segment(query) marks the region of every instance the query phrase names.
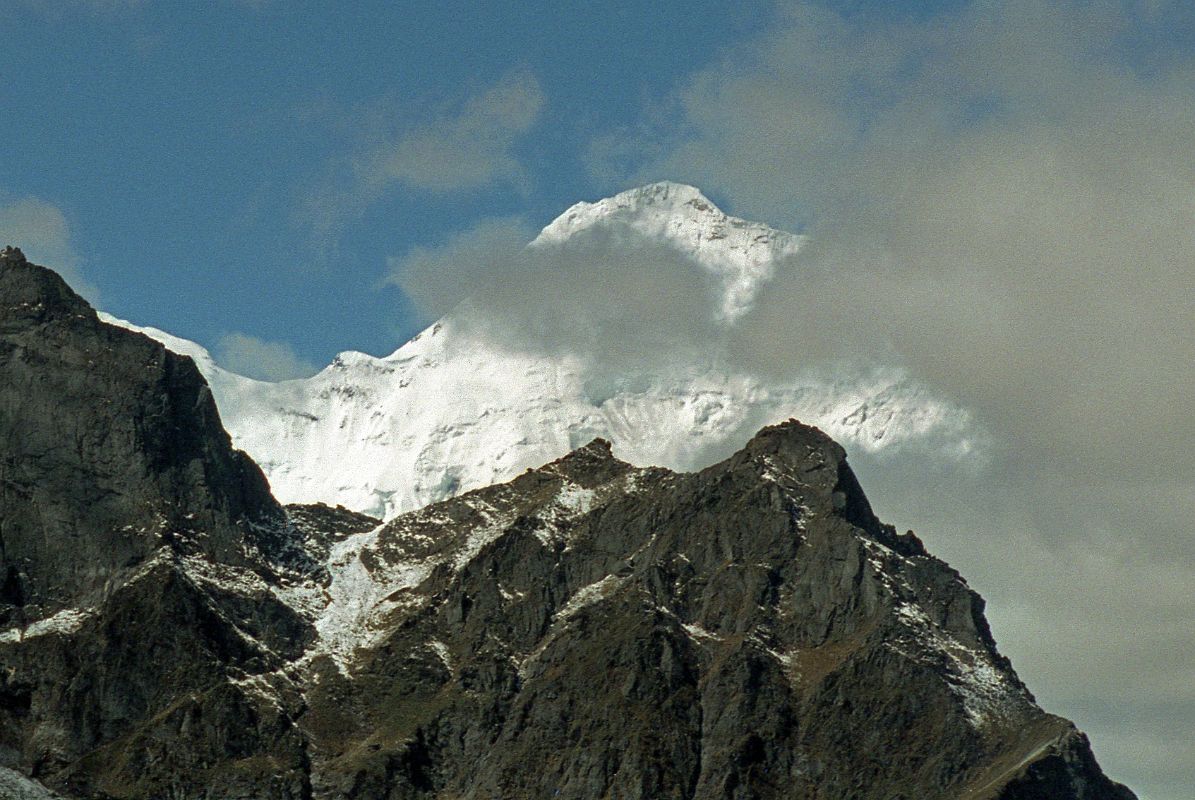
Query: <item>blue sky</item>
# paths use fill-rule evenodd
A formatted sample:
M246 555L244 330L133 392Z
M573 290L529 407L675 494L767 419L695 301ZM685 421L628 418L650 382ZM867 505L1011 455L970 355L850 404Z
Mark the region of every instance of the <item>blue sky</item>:
M664 178L695 183L726 208L793 229L805 226L812 213L807 199L771 197L764 203L740 202L743 192L698 159L655 157L695 122L682 95L704 68L751 59L762 37L787 21L787 5L760 0L650 4L378 2L344 4L233 0L204 3L121 0L13 0L0 7L7 59L0 73L0 107L9 121L0 162L0 203L38 202L32 226L27 205L4 229L44 261L81 277L106 310L146 324L158 324L214 348L229 333L241 333L293 349L298 361L317 366L344 348L387 353L429 321L386 277L388 260L444 240L484 219L516 214L534 230L579 199L593 199L643 180ZM1126 32L1123 57L1150 68L1190 52L1189 27L1139 14ZM932 25L966 3L825 3L876 28L897 19ZM436 155L457 172L439 183L384 164L381 155L409 143L408 157L417 160L447 131L447 144ZM522 119L502 118L516 94L525 107ZM488 95L494 107L464 117ZM46 244L21 231L42 228ZM990 98L977 97L974 109L987 109Z
M997 636L1046 707L1076 717L1109 770L1151 800L1186 800L1195 781L1195 534L1195 420L1188 412L1195 382L1195 5L1169 0L975 0L968 2L435 3L238 1L6 0L0 6L5 57L0 65L0 238L61 271L111 313L201 342L232 368L277 378L317 368L343 349L387 354L440 312L434 266L471 243L506 243L531 234L573 203L663 178L695 184L728 212L811 234L798 264L785 266L727 342L741 368L772 375L819 362L893 365L970 411L996 442L995 467L970 483L955 474L929 482L916 470L871 469L866 483L884 517L913 526L988 597ZM451 279L467 287L471 267L454 263ZM592 274L561 277L582 294ZM527 308L551 304L529 285Z
M394 286L382 286L387 257L436 242L482 217L517 214L543 225L570 204L609 189L585 169L585 147L597 132L636 122L685 75L766 25L774 14L766 2L671 4L520 3L362 2L353 4L262 2L18 2L0 6L7 55L0 76L0 106L9 122L0 159L0 191L9 201L35 197L62 211L79 267L110 312L215 346L229 331L292 344L301 359L320 364L344 348L387 353L425 322ZM352 186L353 160L402 135L449 125L466 104L505 81L534 96L535 108L481 154L479 163L442 186L396 178L365 190ZM514 172L487 165L502 158L519 164Z

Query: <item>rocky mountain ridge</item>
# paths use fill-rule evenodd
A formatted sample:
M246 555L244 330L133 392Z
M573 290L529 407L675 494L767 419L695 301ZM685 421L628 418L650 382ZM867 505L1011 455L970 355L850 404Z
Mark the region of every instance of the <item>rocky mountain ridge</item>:
M979 596L917 540L877 521L838 444L819 430L792 421L763 428L731 457L693 474L627 464L600 438L537 470L380 522L340 507L276 505L250 460L233 450L196 367L146 338L104 323L55 276L8 250L0 259L0 566L9 579L0 634L0 790L31 798L288 798L733 798L1045 800L1130 800L1132 792L1106 779L1074 726L1041 710L991 640Z

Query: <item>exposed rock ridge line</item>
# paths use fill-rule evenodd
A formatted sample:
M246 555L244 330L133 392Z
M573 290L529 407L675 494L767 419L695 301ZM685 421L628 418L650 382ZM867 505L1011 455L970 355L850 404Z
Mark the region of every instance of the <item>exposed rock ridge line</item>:
M172 353L152 339L101 323L93 310L52 271L28 263L18 249L0 255L0 503L3 539L0 554L0 618L16 613L38 616L99 599L161 546L265 571L282 566L315 568L313 563L291 543L286 518L256 464L232 447L206 382L189 358Z
M276 505L250 461L232 450L194 364L137 335L106 325L53 274L6 253L0 266L0 520L0 560L13 581L0 630L0 784L32 797L287 800L605 798L880 800L1132 800L1132 793L1103 776L1086 740L1069 722L1042 711L995 646L978 594L916 539L877 520L839 445L820 430L792 421L760 429L736 454L696 473L637 467L616 458L610 442L599 438L540 468L382 522L343 508Z

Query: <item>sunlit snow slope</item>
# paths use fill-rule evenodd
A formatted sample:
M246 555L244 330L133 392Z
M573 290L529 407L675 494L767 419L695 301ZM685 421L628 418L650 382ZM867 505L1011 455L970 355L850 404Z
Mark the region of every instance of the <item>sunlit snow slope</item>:
M162 341L168 348L193 357L209 381L225 423L236 443L261 465L282 502L326 502L388 518L461 492L508 479L525 469L553 460L599 436L612 440L621 457L632 463L688 470L714 462L763 425L793 416L819 427L851 449L871 451L909 445L928 446L961 456L973 448L973 427L967 413L942 402L898 372L808 373L779 386L721 367L679 365L625 382L627 388L592 397L587 391L587 367L581 358L515 352L486 340L458 316L469 312L457 309L384 359L347 351L312 378L269 384L222 370L201 346L159 331L111 319ZM778 258L796 254L802 238L724 215L693 187L660 182L597 202L576 204L547 227L529 247L563 243L580 231L616 228L675 249L713 276L722 293L715 315L728 325L744 314L768 279Z

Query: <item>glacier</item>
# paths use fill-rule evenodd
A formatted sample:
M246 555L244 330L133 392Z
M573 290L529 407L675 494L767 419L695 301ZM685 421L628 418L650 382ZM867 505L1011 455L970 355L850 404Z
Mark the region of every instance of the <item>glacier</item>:
M878 454L908 447L933 448L949 459L967 459L983 449L983 434L968 411L941 398L899 369L809 367L782 381L746 373L718 361L669 364L596 393L590 380L592 364L580 355L531 352L485 336L484 327L470 324L471 307L466 301L387 357L345 351L313 377L274 383L251 379L223 369L200 344L104 315L104 320L136 330L195 360L210 385L224 423L235 443L261 465L277 498L284 503L329 503L386 519L469 490L508 480L522 471L556 459L599 436L611 441L627 462L687 471L715 462L762 425L793 416L819 427L852 450ZM527 248L564 247L581 232L616 231L678 252L711 278L721 294L711 312L720 324L732 325L748 312L781 259L799 258L803 237L729 216L693 187L663 181L597 201L577 203L548 225Z

